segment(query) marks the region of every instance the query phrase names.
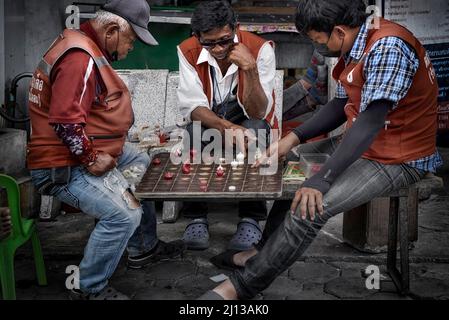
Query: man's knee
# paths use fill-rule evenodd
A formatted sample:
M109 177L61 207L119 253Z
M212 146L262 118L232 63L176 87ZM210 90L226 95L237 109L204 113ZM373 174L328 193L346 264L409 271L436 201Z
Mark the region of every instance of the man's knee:
M142 217L143 212L141 207L136 208L138 209L130 209L125 212L126 216L124 220L123 219L124 226L128 229L133 233L138 227L140 224Z
M146 167L148 167L150 163L150 159L149 155L145 152L143 152L138 155L136 162L145 166Z
M123 199L127 204L124 206L118 206L112 209L113 214L109 216L106 220L113 225L119 229L133 232L140 225L141 217L142 219L143 210L139 203L128 203L126 198L125 200L126 194ZM129 196L133 197L132 195Z

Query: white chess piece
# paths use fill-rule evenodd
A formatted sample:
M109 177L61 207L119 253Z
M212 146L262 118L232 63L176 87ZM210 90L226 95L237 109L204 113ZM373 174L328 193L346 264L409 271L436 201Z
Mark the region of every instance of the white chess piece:
M237 154L236 158L238 163L240 164L238 165L243 165L244 163L245 156L244 155L241 151L239 154Z
M257 161L262 158L262 153L260 149L261 148L257 148L255 155L255 161Z
M237 168L239 164L237 160L236 162L235 158L231 163L232 170L233 168L234 170L237 169Z

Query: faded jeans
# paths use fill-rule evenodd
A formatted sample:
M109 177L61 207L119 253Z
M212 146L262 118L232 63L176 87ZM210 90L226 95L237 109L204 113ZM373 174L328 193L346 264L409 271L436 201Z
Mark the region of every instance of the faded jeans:
M368 202L377 197L387 196L393 190L408 186L417 182L424 176L424 172L405 165L385 165L378 162L365 159L360 159L355 162L337 178L323 198L324 211L323 216L317 215L312 222L308 216L306 221L295 215L287 214L290 208L291 201L276 201L269 215L261 242L257 246L259 253L247 261L244 269L236 271L231 275L230 279L237 292L239 299L250 299L268 287L275 279L292 265L306 250L329 219L339 214L350 210ZM334 137L320 141L303 145L297 149L299 153L325 153L332 154L336 149L338 138ZM290 152L287 159L292 160L296 157Z
M121 171L132 166L137 166L145 171L149 164L149 156L145 153L139 153L134 149L125 145L123 151L117 162L117 168L100 177L93 176L82 166L71 167L71 174L69 183L65 185L56 185L49 190L49 194L66 203L99 220L90 236L88 243L84 251L84 256L79 266L80 270L80 289L87 293L97 293L107 286L108 280L114 272L126 248L130 256L138 255L152 249L158 242L156 231L156 217L154 203L145 201L142 205L134 209L129 200L123 193L129 189L129 185ZM38 189L49 181L51 169L31 170L31 174L34 183Z

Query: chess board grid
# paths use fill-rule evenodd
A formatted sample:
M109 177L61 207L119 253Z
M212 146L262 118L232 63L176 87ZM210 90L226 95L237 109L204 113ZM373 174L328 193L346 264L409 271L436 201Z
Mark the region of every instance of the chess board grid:
M180 179L185 178L182 172L182 165L175 165L171 164L169 154L162 153L156 156L162 160L160 169L154 170L155 166L152 162L141 182L137 187L135 194L138 199L178 200L219 198L217 199L277 199L282 196L282 174L275 179L277 186L271 188L270 192L265 190L267 183L267 177L262 175L258 175L259 180L255 180L249 181L249 173L252 169L250 165L246 164L238 169L245 169L238 173L243 177L239 180L236 170L232 169L229 164L222 165L225 170L225 181L219 181L215 184L216 180L221 178L216 177L216 170L219 165L215 163L210 164L211 167L207 170L207 191L199 191L197 183L202 179L200 174L205 173L206 170L200 170L206 166L205 164L192 164L194 171L189 174L189 182L186 190L180 191L173 190L182 183ZM165 182L164 175L169 169L174 172L174 176L169 185L161 186ZM230 180L233 177L236 181L235 185L238 187L236 191L228 191L229 186L234 185ZM158 176L157 181L152 186L149 177L157 172ZM222 189L215 190L217 185ZM250 192L245 188L251 187ZM176 172L172 169L176 167Z

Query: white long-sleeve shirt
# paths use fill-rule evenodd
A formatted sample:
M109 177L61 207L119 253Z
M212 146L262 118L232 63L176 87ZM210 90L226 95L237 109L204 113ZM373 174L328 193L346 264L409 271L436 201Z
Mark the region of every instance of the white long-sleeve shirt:
M179 102L180 112L186 122L191 122L191 114L197 107L203 107L212 108L204 91L202 83L195 69L186 59L178 45L179 69L180 79L178 91L177 91ZM213 98L217 104L222 103L230 92L229 102L236 98L232 93L238 84L238 66L232 63L224 77L215 58L207 50L203 48L196 64L200 64L207 61L209 65L214 68L216 85L213 86ZM272 93L274 89L275 81L276 63L274 49L267 41L261 48L256 62L258 70L260 82L268 101L265 116L269 115L273 102L273 98ZM237 34L234 39L234 42L239 43ZM245 116L249 117L244 107L242 106Z

